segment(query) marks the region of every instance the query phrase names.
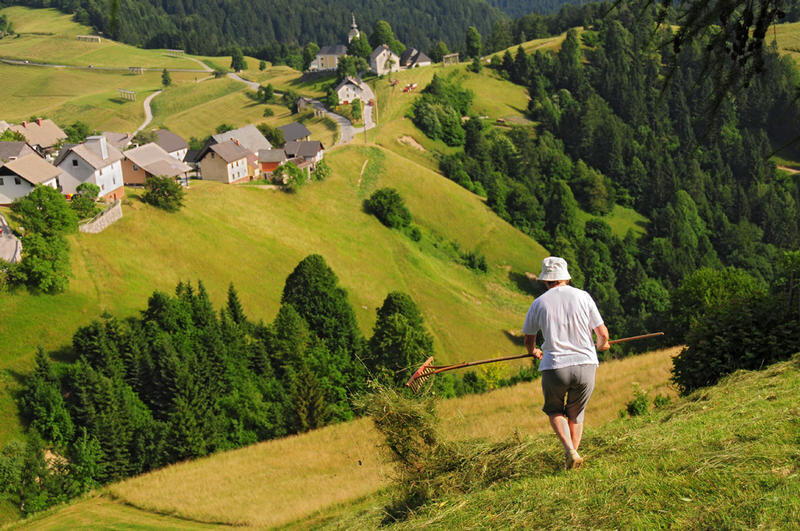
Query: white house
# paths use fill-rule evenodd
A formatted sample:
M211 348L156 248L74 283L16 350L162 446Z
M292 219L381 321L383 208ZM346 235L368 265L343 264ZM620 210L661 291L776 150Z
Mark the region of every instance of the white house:
M29 153L5 162L0 161L0 205L6 206L11 204L15 199L28 195L36 185L49 186L57 190L59 177L62 172L42 158L38 153Z
M363 83L358 79L348 76L339 83L335 90L337 94L339 104L347 104L352 102L357 99L361 99L363 91Z
M400 57L400 66L403 68L413 68L426 66L430 66L432 63L431 59L425 54L415 48L407 48Z
M400 70L400 59L398 55L391 51L388 45L383 44L376 47L370 56L369 63L370 68L376 75L383 75L392 72L396 72Z
M189 147L188 143L182 138L176 134L164 129L156 130L157 139L155 143L172 156L179 161L184 161Z
M99 197L108 201L113 201L120 198L124 195L122 164L123 155L119 150L108 144L104 136L89 136L84 143L76 145L65 145L54 164L63 172L59 180L62 193L67 194L74 194L80 184L88 182L97 185L100 189Z

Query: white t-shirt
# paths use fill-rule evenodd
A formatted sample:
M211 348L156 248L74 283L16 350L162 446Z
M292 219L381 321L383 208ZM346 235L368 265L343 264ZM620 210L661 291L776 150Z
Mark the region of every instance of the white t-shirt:
M542 349L544 354L539 366L539 370L556 369L575 365L590 364L599 365L593 338L593 329L604 324L593 298L586 292L568 285L563 285L548 290L530 305L522 330L523 334L534 335L541 329L544 339Z

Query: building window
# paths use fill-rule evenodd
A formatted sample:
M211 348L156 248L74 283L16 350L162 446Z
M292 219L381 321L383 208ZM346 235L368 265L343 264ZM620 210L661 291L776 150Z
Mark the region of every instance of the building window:
M19 177L15 177L14 180L16 185L20 185L21 183L21 179Z
M4 185L4 180L1 176L0 179L0 186Z
M139 169L137 165L135 163L133 166L133 170L136 171L140 170Z
M104 190L105 186L104 184L101 184L101 190Z
M78 166L78 160L76 159L72 159L72 165L74 166Z

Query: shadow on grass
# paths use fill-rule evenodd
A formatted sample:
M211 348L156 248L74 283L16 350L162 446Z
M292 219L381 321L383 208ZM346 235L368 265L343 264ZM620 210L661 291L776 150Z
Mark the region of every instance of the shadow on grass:
M508 274L508 278L517 289L522 293L537 297L546 291L544 284L533 278L528 276L524 273L519 273L512 270Z

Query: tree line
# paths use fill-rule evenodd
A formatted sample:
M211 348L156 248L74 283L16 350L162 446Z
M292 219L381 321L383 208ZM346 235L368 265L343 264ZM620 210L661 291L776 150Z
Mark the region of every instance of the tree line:
M705 267L717 270L733 266L765 288L775 280L783 254L800 245L800 180L777 169L769 159L775 147L791 144L800 109L795 93L799 77L790 59L780 57L774 47L765 50L763 72L715 108L708 105L721 88L704 73L706 43L701 39L679 49L657 47L657 43L670 41L670 28L658 28L655 8L623 4L608 16L591 20L585 31L569 30L560 51L528 54L522 48L492 57L491 65L504 77L527 88L531 98L527 111L538 127L514 127L507 131L488 126L474 116L462 124L463 134L440 136L445 109L459 109L454 90L437 88L458 83L455 73L451 79L437 75L414 106L413 119L426 134L463 146L463 151L440 159L442 173L467 188L486 197L491 209L555 253L568 259L576 283L593 293L613 333L627 335L664 327L674 331L668 342L682 342L686 331L668 325L682 310L670 297L693 272ZM617 205L632 207L649 219L646 235L615 236L604 217Z

